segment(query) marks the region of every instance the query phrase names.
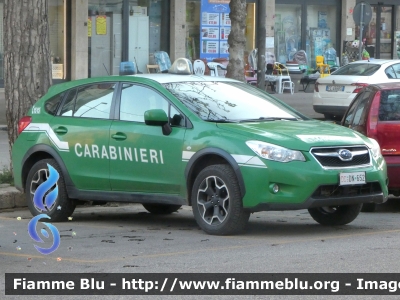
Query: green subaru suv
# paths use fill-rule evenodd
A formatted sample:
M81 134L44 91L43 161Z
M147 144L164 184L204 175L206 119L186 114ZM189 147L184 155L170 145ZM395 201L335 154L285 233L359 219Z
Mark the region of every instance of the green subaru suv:
M94 78L73 81L52 86L48 91L19 122L19 135L12 149L12 159L16 187L26 194L28 207L33 215L41 214L45 208L52 221L62 221L71 216L78 200L130 202L142 204L151 214L167 214L175 212L183 205L191 206L198 225L207 233L219 235L237 233L245 227L251 213L261 211L306 209L317 222L324 225L342 225L352 222L358 215L363 203L384 203L388 197L386 165L376 141L349 129L330 123L309 119L267 93L248 84L226 78L191 75L185 59L177 59L167 74L143 74ZM59 173L58 183L51 188L58 189L57 199L48 208L34 201L35 191L49 178L49 164Z

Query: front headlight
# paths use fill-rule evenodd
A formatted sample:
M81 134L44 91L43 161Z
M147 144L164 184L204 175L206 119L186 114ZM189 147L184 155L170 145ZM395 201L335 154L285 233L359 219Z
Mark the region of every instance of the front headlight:
M300 151L292 150L285 148L272 144L259 141L247 141L246 143L248 147L250 147L259 157L270 160L282 162L288 162L296 160L299 161L305 161L305 157L303 155Z
M381 151L380 146L376 140L372 138L369 138L369 140L370 140L372 144L371 151L374 158L379 158L377 157L381 156Z

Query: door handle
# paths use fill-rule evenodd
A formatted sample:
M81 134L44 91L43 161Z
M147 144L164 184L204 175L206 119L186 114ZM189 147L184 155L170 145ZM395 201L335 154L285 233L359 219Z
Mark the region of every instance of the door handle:
M66 134L68 132L67 128L63 127L57 127L59 128L55 129L55 132L59 134Z
M125 140L127 137L124 133L118 132L115 134L111 135L112 138L116 140Z

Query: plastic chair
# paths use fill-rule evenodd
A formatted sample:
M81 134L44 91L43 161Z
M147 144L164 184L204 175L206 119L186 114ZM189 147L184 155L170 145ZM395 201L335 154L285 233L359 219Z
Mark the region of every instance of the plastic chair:
M164 51L157 51L155 52L154 53L154 60L155 62L159 67L160 72L164 73L168 72L168 70L171 66L171 62L168 54Z
M324 56L320 55L321 56L316 56L316 68L319 69L320 77L322 78L330 75L330 65L325 63L324 62Z
M155 64L156 65L147 65L147 69L148 73L159 73L160 69L159 65Z
M286 88L287 89L291 91L291 94L294 94L294 88L295 86L293 82L291 81L283 81L282 84L281 90L283 94L283 92Z
M193 66L194 74L199 75L204 75L205 73L205 65L203 61L199 59L198 59L194 61Z
M274 69L273 72L277 79L277 93L282 93L283 91L283 87L284 87L283 83L286 81L292 82L291 77L290 78L289 72L285 65L282 64L278 62L277 61L274 65ZM294 84L292 83L293 85L294 87Z
M222 70L226 70L226 66L220 63L214 62L208 62L207 64L211 72L211 76L219 77L217 76L219 76L218 72L218 68L221 68Z

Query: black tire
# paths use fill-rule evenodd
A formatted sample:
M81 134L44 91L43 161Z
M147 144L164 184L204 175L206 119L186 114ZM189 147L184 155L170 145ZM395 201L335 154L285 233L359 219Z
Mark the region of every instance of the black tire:
M364 203L362 207L361 212L374 212L376 208L376 203Z
M62 171L57 163L54 159L45 159L35 163L32 167L28 174L26 182L26 193L27 205L32 215L46 214L51 218L51 222L67 221L74 211L76 205L75 201L68 198ZM53 205L49 208L44 205L47 210L42 210L34 205L34 201L33 200L35 191L40 185L46 181L49 175L49 172L47 164L51 165L59 174L59 178L57 182L58 188L58 195ZM46 196L48 194L49 190L45 195ZM53 190L54 186L50 189ZM44 197L43 198L43 204L44 202Z
M314 208L308 209L309 212L313 219L322 225L332 226L343 225L347 224L353 221L357 217L361 210L362 204L354 204L356 205L339 206L335 206Z
M234 172L230 166L224 164L208 166L199 173L194 182L192 191L191 202L195 219L198 224L206 233L214 235L226 235L238 233L244 229L250 216L250 212L244 209L238 181Z
M145 209L149 212L153 214L163 215L170 214L174 213L174 212L178 211L181 206L182 205L162 204L142 204Z

